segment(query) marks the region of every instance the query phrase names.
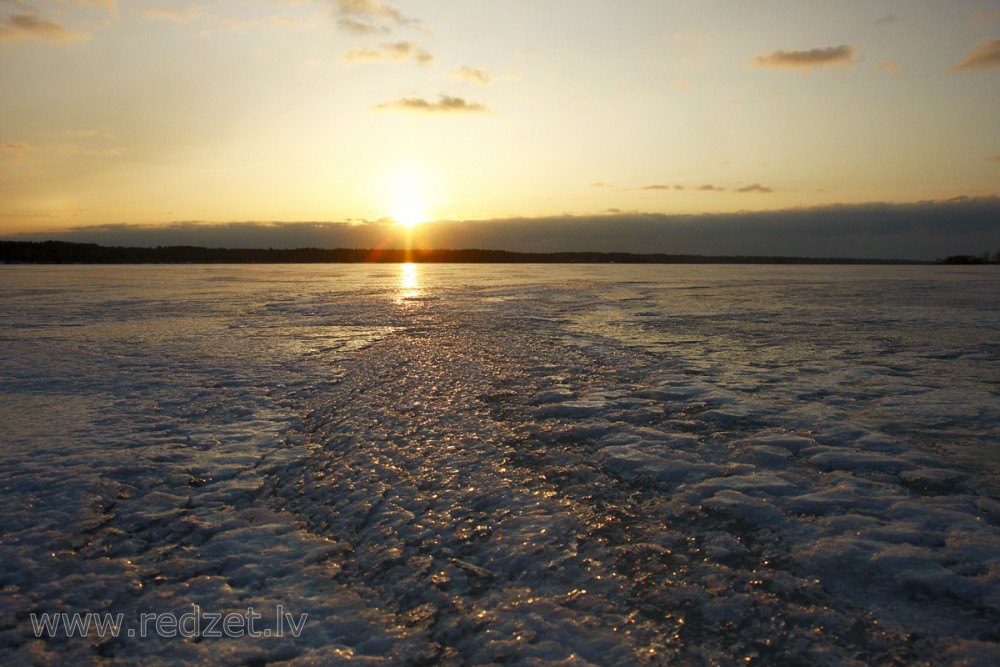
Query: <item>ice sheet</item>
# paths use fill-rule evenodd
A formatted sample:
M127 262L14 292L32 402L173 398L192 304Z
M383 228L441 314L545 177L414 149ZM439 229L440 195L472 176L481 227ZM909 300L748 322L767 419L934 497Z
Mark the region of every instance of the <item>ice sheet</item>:
M0 266L0 529L0 660L5 664L166 661L397 664L737 664L994 664L1000 660L1000 516L997 427L1000 422L1000 276L988 267L805 267L426 266L196 267L24 267ZM34 637L30 613L122 612L128 629L143 612L184 614L195 604L214 613L283 609L309 617L300 637Z

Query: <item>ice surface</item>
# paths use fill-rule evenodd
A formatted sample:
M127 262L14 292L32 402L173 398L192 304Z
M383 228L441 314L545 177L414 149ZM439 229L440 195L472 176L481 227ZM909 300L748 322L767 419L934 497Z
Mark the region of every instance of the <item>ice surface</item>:
M996 664L1000 657L1000 337L1000 276L988 267L421 266L404 274L398 266L226 267L30 267L0 266L0 563L0 662L7 664L186 662L213 664L806 664ZM298 637L35 637L31 613L121 612L127 629L144 613L189 613L195 603L205 611L309 614Z

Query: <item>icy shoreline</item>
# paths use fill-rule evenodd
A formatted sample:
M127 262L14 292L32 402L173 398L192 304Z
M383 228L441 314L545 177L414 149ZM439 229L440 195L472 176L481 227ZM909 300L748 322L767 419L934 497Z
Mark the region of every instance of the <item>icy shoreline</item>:
M332 276L307 269L197 268L180 283L118 269L5 269L4 287L2 397L8 443L0 472L3 570L0 651L4 664L173 661L399 664L737 664L995 664L1000 658L1000 506L996 492L997 369L997 277L925 279L917 268L869 269L861 279L842 269L758 269L737 280L703 269L530 268L345 269ZM129 621L146 612L185 614L193 604L218 613L282 608L309 617L301 636L274 638L35 638L31 612L117 612Z

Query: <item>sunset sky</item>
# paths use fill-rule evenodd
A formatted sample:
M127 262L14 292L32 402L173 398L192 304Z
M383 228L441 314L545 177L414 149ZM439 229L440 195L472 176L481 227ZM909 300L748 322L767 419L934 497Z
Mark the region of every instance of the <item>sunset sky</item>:
M0 235L52 232L94 225L163 225L179 222L425 222L629 214L690 215L996 197L1000 190L1000 1L900 1L542 0L228 0L200 3L117 0L0 0Z

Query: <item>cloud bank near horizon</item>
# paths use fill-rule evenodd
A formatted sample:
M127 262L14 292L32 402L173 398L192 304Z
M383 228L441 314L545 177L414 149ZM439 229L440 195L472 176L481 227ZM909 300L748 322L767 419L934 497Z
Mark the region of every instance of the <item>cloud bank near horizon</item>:
M915 259L930 260L956 254L994 253L1000 249L1000 196L900 204L877 203L752 212L688 215L621 213L599 215L428 222L412 230L412 246L426 248L477 248L543 252L582 251L721 255L746 255ZM39 232L5 236L6 240L59 240L128 246L187 245L242 248L355 247L401 248L407 246L407 230L389 221L359 222L241 222L219 223L180 222L159 226L116 224L77 228L62 232Z

